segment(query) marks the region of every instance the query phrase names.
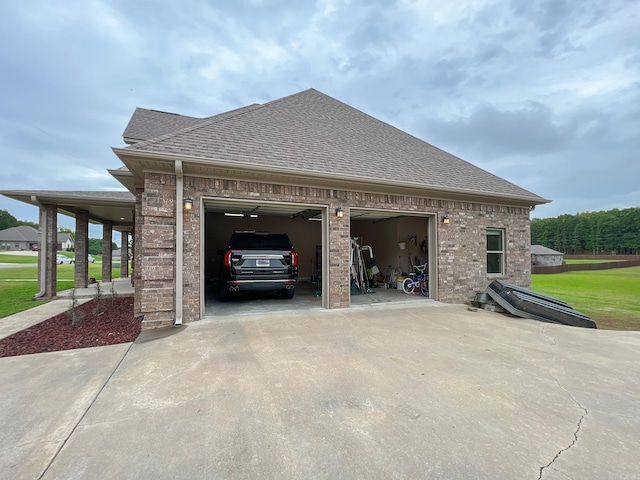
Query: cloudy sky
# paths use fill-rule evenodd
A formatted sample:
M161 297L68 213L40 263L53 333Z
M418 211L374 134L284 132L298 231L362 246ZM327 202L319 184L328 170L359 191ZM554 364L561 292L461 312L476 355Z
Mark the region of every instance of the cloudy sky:
M263 103L312 87L553 201L534 210L533 217L640 206L640 3L636 0L455 0L299 0L157 1L105 0L0 2L0 86L0 189L118 189L122 187L105 170L122 166L109 147L123 145L121 135L136 106L196 116L208 116L253 103ZM0 196L0 209L6 209L19 219L37 221L37 209Z

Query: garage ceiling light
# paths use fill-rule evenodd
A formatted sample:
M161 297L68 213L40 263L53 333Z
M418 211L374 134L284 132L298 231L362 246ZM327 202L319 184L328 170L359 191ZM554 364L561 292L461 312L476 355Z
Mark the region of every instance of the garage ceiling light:
M225 216L234 217L242 217L245 215L242 213L233 213L225 212L224 214Z

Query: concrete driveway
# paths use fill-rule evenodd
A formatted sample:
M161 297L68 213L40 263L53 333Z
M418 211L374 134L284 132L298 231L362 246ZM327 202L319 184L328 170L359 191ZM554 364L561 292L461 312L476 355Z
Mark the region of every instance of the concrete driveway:
M483 311L469 312L465 306L426 302L420 305L395 305L283 314L201 321L176 329L146 332L135 344L0 359L1 425L0 478L249 478L306 479L310 478L575 479L640 479L640 334L633 332L596 331L529 321Z

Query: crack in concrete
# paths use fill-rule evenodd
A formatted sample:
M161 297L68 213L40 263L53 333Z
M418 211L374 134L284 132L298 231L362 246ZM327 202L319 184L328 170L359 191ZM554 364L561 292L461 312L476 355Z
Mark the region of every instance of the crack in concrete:
M578 421L577 426L573 434L573 441L567 446L558 451L551 461L547 464L541 467L540 467L538 480L542 479L545 470L553 465L560 456L565 452L572 448L578 441L578 435L581 429L582 423L584 419L588 414L587 409L582 406L575 398L555 377L551 376L551 377L557 384L560 388L568 394L571 399L583 412Z
M545 332L545 326L544 322L540 322L542 327L541 332L544 336L550 339L552 345L557 345L557 343L554 337L550 335Z

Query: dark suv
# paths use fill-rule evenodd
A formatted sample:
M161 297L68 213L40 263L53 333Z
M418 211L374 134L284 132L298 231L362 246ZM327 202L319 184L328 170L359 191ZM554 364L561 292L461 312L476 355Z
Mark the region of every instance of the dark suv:
M231 293L246 291L280 291L283 297L290 299L294 296L298 273L298 257L287 234L281 233L241 232L235 232L231 237L226 251L219 250L219 254L223 255L222 266L222 274L220 294L221 300L227 300Z

